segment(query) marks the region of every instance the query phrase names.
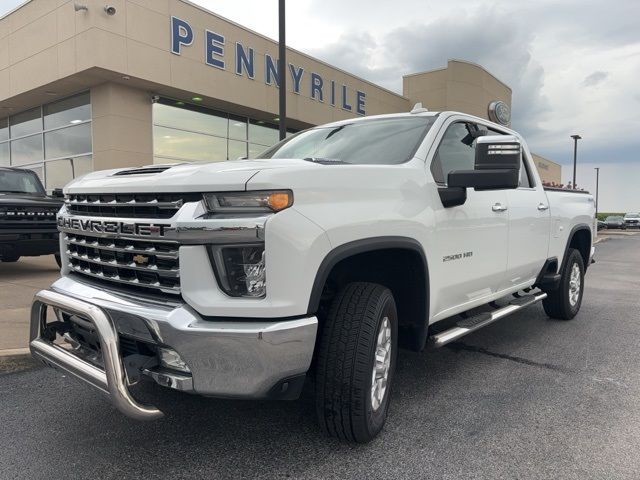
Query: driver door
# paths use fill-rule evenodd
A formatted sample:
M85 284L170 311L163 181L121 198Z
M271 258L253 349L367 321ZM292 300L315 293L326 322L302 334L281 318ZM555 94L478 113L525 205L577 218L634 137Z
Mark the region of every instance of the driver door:
M443 318L467 309L469 305L495 293L503 283L506 273L508 257L508 229L507 194L505 190L478 191L468 187L466 201L463 205L447 208L438 203L435 207L436 229L436 265L430 265L430 270L438 289L433 310L434 317ZM475 164L475 133L478 127L472 123L454 120L446 127L430 165L431 172L438 187L445 187L448 174L451 170L473 169Z

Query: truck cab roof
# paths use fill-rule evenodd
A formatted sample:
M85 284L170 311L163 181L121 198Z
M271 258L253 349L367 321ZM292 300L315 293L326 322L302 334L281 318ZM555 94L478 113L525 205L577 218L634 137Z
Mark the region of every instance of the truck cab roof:
M425 111L425 109L415 109L414 111L389 114L374 115L363 117L346 119L311 128L326 127L332 127L370 121L380 119L404 118L409 118L418 116L423 117L438 117L463 116L469 121L493 127L504 132L520 137L519 133L509 128L486 119L465 113L456 111Z

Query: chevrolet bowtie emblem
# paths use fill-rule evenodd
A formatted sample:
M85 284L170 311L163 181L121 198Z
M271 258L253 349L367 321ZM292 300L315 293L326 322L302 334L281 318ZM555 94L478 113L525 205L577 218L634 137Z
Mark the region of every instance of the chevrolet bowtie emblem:
M150 258L144 255L139 254L132 257L135 264L141 265L144 264L148 264Z

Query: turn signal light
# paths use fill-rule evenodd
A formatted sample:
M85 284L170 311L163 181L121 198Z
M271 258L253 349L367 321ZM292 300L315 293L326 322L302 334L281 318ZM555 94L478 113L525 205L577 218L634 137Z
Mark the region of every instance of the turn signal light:
M289 207L292 203L292 196L290 192L287 191L271 192L268 197L268 204L271 209L275 211L279 211Z

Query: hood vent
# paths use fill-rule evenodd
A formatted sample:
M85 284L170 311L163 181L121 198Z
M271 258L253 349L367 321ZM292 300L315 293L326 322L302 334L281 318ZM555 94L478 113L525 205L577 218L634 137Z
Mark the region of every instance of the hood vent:
M115 173L114 176L136 175L149 174L155 174L163 172L171 168L172 166L167 165L163 166L144 167L135 169L125 170Z

